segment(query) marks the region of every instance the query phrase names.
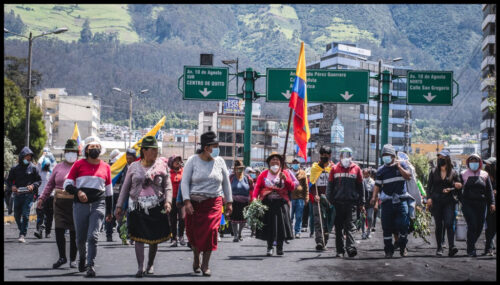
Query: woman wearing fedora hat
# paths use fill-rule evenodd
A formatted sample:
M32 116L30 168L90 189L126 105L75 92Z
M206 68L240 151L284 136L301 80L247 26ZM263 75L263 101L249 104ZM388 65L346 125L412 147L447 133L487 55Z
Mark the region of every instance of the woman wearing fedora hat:
M73 203L74 195L67 193L63 188L64 181L69 173L71 168L77 159L79 153L77 141L72 139L68 139L64 149L64 154L65 160L55 166L49 179L38 201L38 208L41 209L48 198L54 191L54 213L56 240L59 253L59 260L53 264L54 270L67 262L66 253L66 249L65 230L69 230L70 238L70 268L76 268L76 259L77 251L75 231L73 219Z
M202 271L204 276L210 276L209 262L212 251L217 250L217 235L220 224L222 213L223 195L226 202L225 209L226 214L230 215L232 211L232 194L229 180L227 167L223 158L218 156L219 152L218 143L215 132L210 131L201 135L201 147L196 154L190 157L185 165L181 185L181 190L186 212L185 224L186 226L186 234L194 254L194 258L193 269L196 274ZM200 253L203 252L203 259L200 269Z
M97 245L101 227L105 216L108 223L112 218L112 190L110 166L98 157L105 152L98 137L92 136L85 139L84 150L85 159L78 160L73 165L64 183L64 189L70 194L75 195L73 206L73 217L75 226L77 246L80 254L80 258L78 267L80 272L87 270L86 277L96 277L94 261L97 253ZM87 265L85 265L85 259L87 259ZM88 256L87 253L87 244L88 246Z
M153 266L159 243L163 242L169 239L170 233L169 216L172 206L172 187L167 164L167 159L163 157L158 157L158 145L154 136L147 136L142 139L140 154L141 160L131 163L126 175L117 203L115 215L119 221L124 214L122 210L124 203L128 198L128 231L131 239L135 241L135 250L138 263L138 271L135 276L139 278L147 274L154 274ZM144 270L144 243L149 244L149 249L148 264L145 272Z
M283 245L284 241L293 239L293 232L290 218L289 199L289 192L293 191L295 185L293 180L287 171L282 171L282 164L283 160L280 154L274 152L266 159L269 169L262 172L257 179L253 193L253 199L259 198L268 208L263 218L264 228L256 230L256 238L267 241L267 255L272 257L273 251L273 242L277 240L277 255L283 255Z

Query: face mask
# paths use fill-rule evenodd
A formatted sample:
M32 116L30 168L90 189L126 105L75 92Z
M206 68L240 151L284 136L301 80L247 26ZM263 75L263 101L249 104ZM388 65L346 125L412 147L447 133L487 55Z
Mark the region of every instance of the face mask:
M327 157L320 157L320 161L324 164L328 162L329 158Z
M382 159L385 164L388 164L392 162L392 157L390 156L383 156Z
M350 158L343 158L341 161L341 163L344 168L347 168L350 164L351 161Z
M25 159L23 159L23 163L26 165L30 164L29 163L29 161Z
M218 156L220 152L220 150L217 146L217 148L213 148L212 151L211 156L214 158Z
M256 174L252 174L254 173L250 174L250 176L253 180L254 179L256 178Z
M278 166L280 165L274 165L269 168L273 171L271 172L277 173L280 167Z
M438 158L438 166L440 167L445 165L446 163L445 159L444 158L440 158L439 160Z
M471 162L470 161L469 166L472 171L477 171L479 168L479 162Z
M97 157L99 156L101 151L99 150L101 149L90 149L89 152L89 156L93 159L99 158Z
M69 163L73 163L75 162L77 158L77 154L73 152L67 152L69 153L65 153L65 160Z
M299 170L299 164L292 164L292 169L296 171Z

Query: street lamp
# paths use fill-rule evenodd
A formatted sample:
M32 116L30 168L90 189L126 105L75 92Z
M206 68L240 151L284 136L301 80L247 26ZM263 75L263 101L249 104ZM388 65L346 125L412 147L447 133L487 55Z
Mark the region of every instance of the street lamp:
M32 44L34 39L47 35L52 34L59 34L68 31L68 28L64 27L63 28L59 28L53 31L45 31L41 34L36 36L32 36L32 32L29 33L29 37L15 33L4 28L4 33L8 33L28 39L29 43L28 60L28 78L27 85L26 108L26 115L25 130L26 134L25 139L25 145L29 148L29 139L30 117L30 102L31 96L30 98L31 90L31 68L32 48Z
M236 158L236 115L237 114L233 113L233 159L233 166ZM236 96L238 93L238 77L239 79L238 72L238 57L235 61L234 59L228 60L222 60L221 62L224 64L230 66L228 67L232 67L231 64L236 64Z
M126 94L129 94L130 101L129 102L129 149L131 146L132 126L132 96L135 94L131 91L127 92L121 90L120 88L115 87L111 89L114 91L119 92ZM144 94L148 92L150 90L148 89L144 89L139 92L142 94Z
M380 149L380 145L379 147L380 141L379 142L380 137L379 133L380 131L380 122L381 124L380 116L381 96L380 92L382 75L381 72L381 68L383 59L379 59L378 62L378 74L379 78L378 83L378 90L377 111L377 121L376 142L376 168L377 170L379 165ZM397 58L386 60L386 61L390 62L394 62L399 61L403 59L402 57L397 57Z

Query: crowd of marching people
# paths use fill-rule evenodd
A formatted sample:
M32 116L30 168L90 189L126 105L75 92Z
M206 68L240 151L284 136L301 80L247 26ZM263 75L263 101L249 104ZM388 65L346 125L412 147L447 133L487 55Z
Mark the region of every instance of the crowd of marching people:
M322 251L335 247L336 257L353 258L359 254L354 237L360 230L362 240L372 239L378 217L383 237L380 244L386 258L392 258L397 250L402 257L408 256L407 242L417 211L431 211L435 225L436 255L442 257L447 238L448 257L456 255L457 210L461 209L467 225L466 254L471 257L477 256L476 246L486 224L486 241L484 255L494 255L495 245L493 241L496 233L496 159L492 157L484 161L476 154L470 155L467 161L467 169L460 173L452 167L449 151L443 150L437 156L437 166L430 171L426 190L416 178L416 171L405 153L397 152L391 144L384 145L380 155L384 164L377 169L362 168L354 162L352 149L344 147L335 158L330 147L321 146L319 160L305 169L296 158L288 163L281 154L274 152L267 157L265 170L253 168L237 160L229 170L219 153L219 143L214 132L202 133L200 149L184 163L182 156L160 157L155 136L147 136L142 139L139 150L127 149L125 153L126 164L119 177L115 179L111 176L111 165L116 162L120 152L112 152L109 163L102 159L103 147L98 137L88 137L80 151L76 140L68 140L64 148L64 160L56 164L48 149L36 166L33 152L26 146L20 151L18 164L10 169L5 183L12 196L6 200L9 211L13 211L19 231L19 242L25 243L31 206L36 202L37 221L34 236L40 239L50 237L53 221L59 259L52 265L54 269L68 263L65 234L69 232L69 265L90 277L96 277L97 244L101 231L105 231L107 242L113 242L113 233L118 233L123 245L134 245L138 269L135 276L139 278L154 273L154 263L159 243L170 242L171 247L188 246L193 254L193 272L211 277L210 259L224 234L231 234L234 242L243 242L242 230L248 226L252 237L266 242L266 256L283 255L290 240L303 238L302 233L309 231L309 237L314 238L310 250ZM262 228L248 223L245 209L255 202L260 202L268 208L260 218ZM145 244L149 245L147 264L145 256ZM334 241L327 243L333 233Z

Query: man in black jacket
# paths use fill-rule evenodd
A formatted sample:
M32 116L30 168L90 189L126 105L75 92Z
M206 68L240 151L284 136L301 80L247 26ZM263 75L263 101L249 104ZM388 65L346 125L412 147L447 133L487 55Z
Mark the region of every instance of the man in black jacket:
M24 147L19 154L19 163L10 169L8 178L7 179L7 186L12 188L14 208L14 216L20 232L18 241L24 243L27 232L29 219L30 209L33 203L34 195L41 184L41 177L36 167L32 162L33 157L33 153L28 147Z

